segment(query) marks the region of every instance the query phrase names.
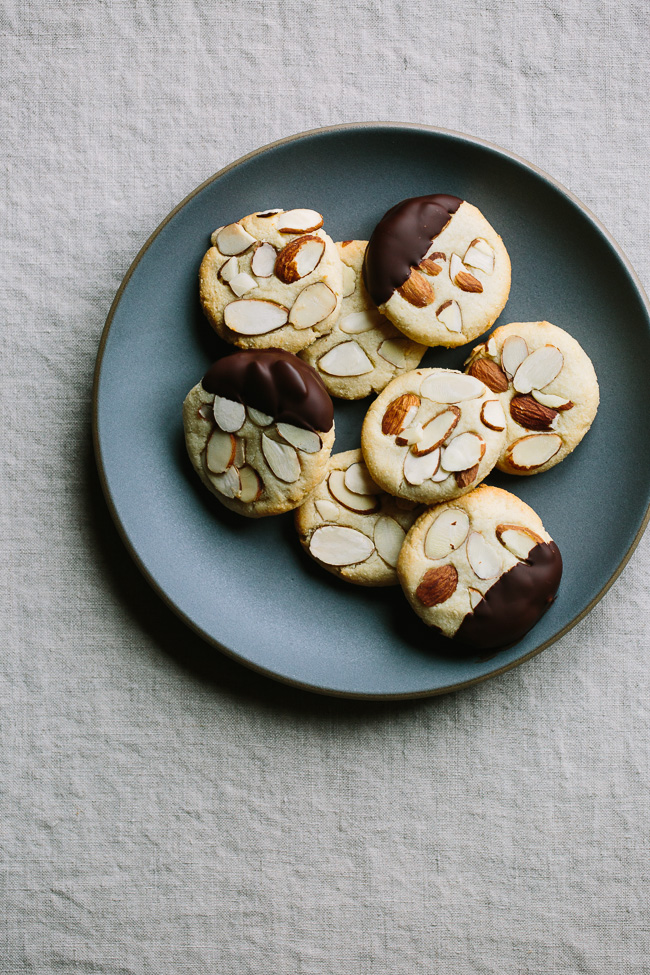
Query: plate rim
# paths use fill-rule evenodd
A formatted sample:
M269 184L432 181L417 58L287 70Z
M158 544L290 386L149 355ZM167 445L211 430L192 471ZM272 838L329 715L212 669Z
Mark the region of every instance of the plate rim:
M94 456L102 492L116 530L128 553L147 582L165 605L205 642L241 665L263 676L300 690L341 699L380 701L421 699L456 692L502 675L538 655L558 641L591 612L617 580L637 547L650 520L650 504L646 509L635 537L609 579L583 610L552 637L522 657L486 674L443 687L422 691L378 694L335 690L297 680L264 667L243 657L208 634L199 626L169 597L144 564L124 528L109 488L103 461L98 426L98 407L100 379L105 349L112 323L123 294L142 258L165 227L191 200L209 185L243 163L273 148L325 133L377 128L409 129L446 136L486 148L534 172L566 197L585 214L615 252L627 271L650 317L650 300L633 266L620 245L600 220L575 194L548 173L521 156L487 140L454 130L420 123L387 121L367 121L344 123L305 130L268 143L234 160L199 184L170 211L145 241L128 268L113 299L101 333L93 376L91 407Z

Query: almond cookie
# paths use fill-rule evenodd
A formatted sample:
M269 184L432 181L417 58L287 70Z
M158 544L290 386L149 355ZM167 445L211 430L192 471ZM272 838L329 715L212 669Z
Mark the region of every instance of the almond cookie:
M370 476L360 450L351 450L331 456L327 477L296 512L295 520L301 543L310 556L328 571L352 583L370 587L398 585L396 569L399 553L407 532L422 510L420 505L391 497L381 490Z
M513 474L530 475L545 471L559 463L578 445L591 426L599 406L599 387L592 363L578 342L563 330L547 322L511 323L497 328L487 342L476 347L466 363L466 371L486 384L502 400L507 420L506 441L497 465L502 471Z
M212 246L204 256L199 272L201 304L209 322L223 339L242 348L261 348L280 347L295 353L331 330L339 312L342 288L342 266L335 244L322 228L323 217L313 209L295 209L289 211L269 210L249 215L236 222L215 230L211 237Z
M369 294L381 312L412 340L430 346L459 347L477 337L491 327L505 305L509 295L511 275L510 260L502 240L479 210L473 205L454 196L435 194L401 201L386 213L371 235L364 263L364 278Z
M225 506L238 513L253 518L277 514L297 507L323 478L334 440L333 404L315 370L295 356L280 349L238 351L217 361L186 397L183 407L183 418L187 450L192 464L204 484Z
M445 369L417 369L396 378L387 386L371 406L363 422L361 441L364 458L372 477L388 493L421 503L434 504L460 496L475 488L493 469L504 445L506 420L500 400L482 381L459 372Z
M370 299L362 279L362 268L367 241L352 240L336 244L343 264L343 298L340 315L331 332L301 352L299 356L316 368L331 395L344 399L355 400L380 391L397 375L417 367L426 350L425 346L416 343L407 338L379 313Z
M511 493L485 484L462 499L432 508L420 517L408 534L400 554L397 568L399 579L409 603L425 623L468 647L484 650L513 644L532 628L554 600L562 574L562 559L559 551L535 511Z

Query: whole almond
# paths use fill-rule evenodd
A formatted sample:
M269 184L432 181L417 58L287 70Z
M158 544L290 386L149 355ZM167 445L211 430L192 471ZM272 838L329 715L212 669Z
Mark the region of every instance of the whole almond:
M399 397L389 405L384 415L382 422L382 433L388 435L396 435L402 432L406 423L406 419L408 415L413 408L418 409L420 405L420 398L415 394L407 393Z
M477 464L472 467L465 470L454 473L455 480L459 488L464 488L472 484L478 475L479 465Z
M491 360L486 358L480 358L473 361L468 369L468 373L481 381L493 392L498 393L507 391L509 383L506 375L499 365Z
M458 573L454 565L445 565L427 570L416 590L416 596L425 607L431 607L443 603L451 597L456 590L458 582Z
M440 252L436 252L420 260L419 268L431 276L436 276L440 273L442 269L441 265L436 261L441 260L446 261L445 253Z
M513 420L524 428L532 430L548 430L558 413L556 410L544 406L538 402L529 394L515 395L510 404L510 412Z
M434 302L435 297L434 292L432 287L419 271L412 269L409 277L398 290L399 294L408 302L416 307L424 307Z
M473 275L466 271L461 271L456 275L455 282L458 287L465 292L478 293L483 293L483 284Z

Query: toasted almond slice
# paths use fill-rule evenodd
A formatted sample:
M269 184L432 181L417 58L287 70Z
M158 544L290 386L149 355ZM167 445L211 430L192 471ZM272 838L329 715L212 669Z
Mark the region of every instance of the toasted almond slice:
M219 493L231 499L238 498L241 492L241 480L239 471L236 467L230 466L225 472L218 474L208 473L209 480Z
M217 246L220 252L225 255L236 255L244 252L255 242L255 238L250 234L238 223L233 223L222 228L217 237Z
M342 566L362 563L370 557L375 550L374 544L368 537L358 530L342 526L323 526L316 529L310 538L309 549L311 554L318 560L326 564L334 566Z
M205 462L208 469L211 473L220 474L224 472L234 463L236 451L236 438L231 434L215 428L207 444L205 456Z
M470 244L463 259L464 264L480 270L489 275L493 273L495 261L495 253L491 245L485 239L479 238L475 238Z
M403 470L406 481L410 484L416 486L423 484L425 480L432 478L438 471L440 463L440 449L436 449L424 455L419 456L409 451L405 457Z
M559 435L552 433L550 434L534 434L523 437L511 444L506 454L506 462L512 467L519 470L531 470L541 466L553 457L561 449L562 441Z
M276 224L276 228L279 232L287 234L312 232L323 226L323 218L321 214L314 210L308 209L294 209L282 213Z
M306 453L316 453L322 448L322 442L320 436L313 431L309 430L287 423L280 422L276 424L276 429L280 437L295 448Z
M516 391L522 393L530 393L534 389L541 390L555 379L563 367L564 358L560 350L550 344L533 351L519 366L514 376L513 385Z
M461 414L457 406L444 411L431 419L423 427L423 436L412 449L415 454L421 456L441 446L458 423Z
M273 274L276 258L276 251L273 245L268 242L258 243L254 251L251 263L251 270L256 277L267 278Z
M402 298L415 307L425 307L432 303L435 299L435 294L431 285L427 280L419 271L412 269L409 276L402 286L397 289Z
M385 339L378 348L378 354L397 368L404 368L407 362L405 353L406 339Z
M347 334L356 334L364 332L376 327L381 323L382 317L379 312L374 309L365 309L361 311L348 314L341 319L338 324L340 329Z
M483 598L482 593L478 590L472 587L468 587L468 591L471 609L473 611L475 610Z
M444 510L432 523L425 538L424 547L424 553L427 558L434 560L442 559L461 545L465 540L469 531L469 518L465 511L459 508L451 507Z
M214 418L218 426L224 431L230 433L235 433L240 429L245 421L246 415L246 410L242 403L225 398L217 395L214 400L213 409Z
M242 502L249 503L257 501L261 495L263 490L263 484L256 471L251 466L243 466L239 471L241 483L241 490L239 498Z
M464 432L452 439L447 447L443 448L441 463L444 470L451 472L464 471L472 467L479 462L485 452L486 447L485 442L479 435L469 432Z
M267 218L282 212L282 208L272 208L257 213L256 216L258 218Z
M289 242L278 254L275 262L274 271L277 278L284 283L292 283L306 276L316 268L322 258L325 248L325 242L321 237L310 235L304 235Z
M378 510L380 503L377 495L362 495L349 490L345 483L345 472L341 470L333 470L328 477L328 487L334 498L347 508L352 511L359 513L371 513Z
M224 282L229 283L239 272L239 267L237 257L232 256L219 268L218 275Z
M496 533L498 539L504 547L516 557L522 560L526 560L530 552L536 545L543 544L543 539L536 533L527 527L509 524L502 524L497 526Z
M265 334L281 327L287 323L289 313L285 307L275 302L265 299L248 299L244 298L229 303L224 310L224 324L232 331L238 334L249 335L256 335Z
M462 315L460 307L455 300L449 300L440 305L435 315L438 319L449 331L457 333L462 332Z
M390 403L385 412L382 421L382 433L385 435L398 435L413 421L419 409L421 401L418 395L411 393L407 393L402 395Z
M382 516L377 521L374 532L374 542L379 556L390 566L394 568L397 564L398 559L406 534L402 528L392 517Z
M338 505L331 501L326 499L320 499L315 501L315 508L320 518L325 521L339 521L341 510Z
M271 470L278 479L288 483L293 483L300 477L301 469L300 464L296 450L290 445L277 442L273 440L266 434L262 434L261 442L263 455Z
M493 392L499 393L507 391L509 386L509 382L507 377L501 367L495 362L488 358L476 358L469 367L468 373L481 381Z
M357 462L349 466L345 472L344 481L347 488L355 494L364 495L371 495L379 493L380 489L370 475L370 474L364 462Z
M291 309L289 316L289 322L297 329L303 329L311 327L319 323L329 316L335 310L337 303L336 296L327 285L322 282L316 282L303 289L297 297Z
M354 269L343 263L342 268L342 297L350 297L354 292L356 288L357 277Z
M239 297L257 288L258 284L254 277L246 272L240 272L232 277L228 283L233 292Z
M489 400L484 403L481 409L480 417L483 424L490 429L497 431L501 431L505 429L506 423L505 415L502 404L497 400Z
M485 385L473 376L449 371L445 371L427 376L421 386L421 394L436 402L445 403L456 403L479 397L486 392Z
M496 340L491 335L487 342L486 347L488 355L491 356L496 357L497 353L497 347Z
M374 367L364 350L354 340L340 343L332 348L317 361L320 370L330 375L344 377L362 375L373 371Z
M481 533L472 530L467 539L466 551L469 563L473 571L478 578L486 580L497 576L501 568L501 559L498 553L485 539Z
M424 436L424 432L422 424L418 423L404 429L401 433L396 436L396 444L401 446L417 444Z
M458 582L458 573L454 565L447 564L427 570L416 590L416 596L425 607L431 607L447 601L455 593Z
M512 335L507 337L502 347L501 358L501 363L503 370L511 382L520 365L528 357L528 349L527 344L524 338L518 335Z
M273 417L249 406L247 410L250 420L258 426L264 427L270 425L273 421Z
M560 412L568 410L574 407L573 402L562 396L545 393L533 388L531 394L536 401L542 405Z
M245 465L246 455L245 446L245 442L243 438L237 436L236 443L235 456L233 462L236 467L241 468Z

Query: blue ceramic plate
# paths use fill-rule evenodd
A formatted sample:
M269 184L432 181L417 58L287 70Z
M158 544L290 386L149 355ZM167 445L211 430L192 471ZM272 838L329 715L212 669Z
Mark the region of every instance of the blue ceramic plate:
M125 543L159 596L214 647L271 676L324 693L356 697L421 696L455 689L508 670L553 643L593 607L622 569L645 527L650 497L650 452L647 448L647 418L650 413L650 340L648 302L631 267L609 234L581 204L551 178L503 150L464 136L420 126L372 124L342 126L299 135L256 151L221 171L191 194L160 226L134 261L116 297L102 337L95 380L94 425L98 467L108 502ZM499 323L547 319L574 335L593 360L601 385L601 407L591 431L573 454L554 469L530 479L494 474L487 481L514 492L537 511L563 553L565 573L557 600L537 626L516 645L489 658L457 656L413 616L399 590L366 590L343 584L308 560L298 545L291 514L252 522L227 512L199 483L185 456L181 418L181 401L223 349L203 318L198 301L197 271L213 228L267 207L311 206L325 215L325 228L335 239L366 238L387 208L403 198L435 192L453 193L476 204L504 238L512 260L512 293ZM361 421L369 403L336 403L336 452L358 446ZM459 368L470 347L429 351L422 364Z

